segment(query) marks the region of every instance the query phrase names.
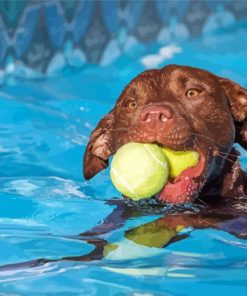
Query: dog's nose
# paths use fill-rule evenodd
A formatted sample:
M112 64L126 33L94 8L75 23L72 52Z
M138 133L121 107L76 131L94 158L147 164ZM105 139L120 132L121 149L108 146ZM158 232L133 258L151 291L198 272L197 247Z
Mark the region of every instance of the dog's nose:
M152 125L155 124L163 124L169 121L173 118L173 113L172 109L168 106L155 105L151 105L151 106L144 107L142 111L141 110L140 119L141 123L144 123Z

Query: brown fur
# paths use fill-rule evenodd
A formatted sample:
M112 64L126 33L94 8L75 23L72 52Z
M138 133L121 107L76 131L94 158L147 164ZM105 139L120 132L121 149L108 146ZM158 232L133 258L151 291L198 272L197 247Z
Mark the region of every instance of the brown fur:
M91 135L84 157L84 178L90 179L101 170L107 167L109 157L115 153L121 146L129 142L149 143L154 142L172 149L179 150L193 149L198 148L206 158L206 167L197 181L203 194L207 192L214 192L224 197L241 197L247 195L246 173L241 170L236 151L231 152L235 141L247 149L247 90L230 80L219 77L207 71L185 66L170 65L158 70L149 70L142 73L132 80L122 92L113 110L102 119ZM173 117L169 124L161 125L157 128L142 122L140 118L144 109L151 106L169 108L173 113ZM197 95L192 98L187 95L188 89L197 89ZM137 107L132 109L128 106L130 101L137 103Z

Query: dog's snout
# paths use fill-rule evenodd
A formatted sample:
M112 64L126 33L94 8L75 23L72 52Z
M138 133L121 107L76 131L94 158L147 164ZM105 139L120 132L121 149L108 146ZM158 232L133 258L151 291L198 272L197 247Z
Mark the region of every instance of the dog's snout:
M156 123L160 124L164 123L173 118L173 113L172 109L168 106L148 106L143 109L140 115L140 121L143 123L148 123L152 124Z

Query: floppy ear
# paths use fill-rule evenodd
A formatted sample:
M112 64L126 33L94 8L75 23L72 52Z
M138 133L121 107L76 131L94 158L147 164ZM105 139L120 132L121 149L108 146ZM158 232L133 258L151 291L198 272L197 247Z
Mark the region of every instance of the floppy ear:
M221 187L221 191L220 193L221 197L232 198L238 198L247 197L247 172L241 170L239 159L238 159L240 154L234 147L228 157L228 159L231 161L225 162L220 178L221 180L221 185L218 187Z
M114 119L113 111L109 112L98 124L94 131L92 132L88 143L86 149L84 156L83 166L84 170L84 178L88 180L98 173L100 171L108 166L108 160L109 156L113 153L112 150L112 135Z
M230 109L234 119L236 130L236 136L235 141L239 143L246 149L247 149L247 90L236 83L228 79L218 77L218 80L221 86L224 91L227 98L228 98Z

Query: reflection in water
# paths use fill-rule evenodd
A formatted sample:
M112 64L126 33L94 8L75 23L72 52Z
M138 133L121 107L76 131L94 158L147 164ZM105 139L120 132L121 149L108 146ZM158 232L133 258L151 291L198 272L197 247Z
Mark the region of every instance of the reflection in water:
M140 207L131 206L123 200L111 200L106 203L116 206L110 215L105 219L103 223L79 235L68 237L66 238L80 240L94 246L94 250L85 255L79 256L69 256L51 260L44 258L23 263L7 265L0 267L0 271L29 267L36 267L49 262L68 261L82 261L80 262L98 261L103 259L108 260L127 260L145 257L152 257L158 254L168 246L181 240L189 238L192 231L199 229L212 228L225 231L234 235L240 238L247 238L247 209L245 209L246 201L220 201L203 207L195 205L190 208L173 207L169 209L168 214L166 210L156 219L150 222L141 224L139 226L124 230L124 233L120 240L112 241L108 241L107 237L113 232L125 227L127 222L136 217L147 216L147 211L142 211ZM152 214L152 208L159 207L159 204L154 204L148 207L149 214ZM111 269L111 265L105 268ZM116 268L115 272L121 272Z

